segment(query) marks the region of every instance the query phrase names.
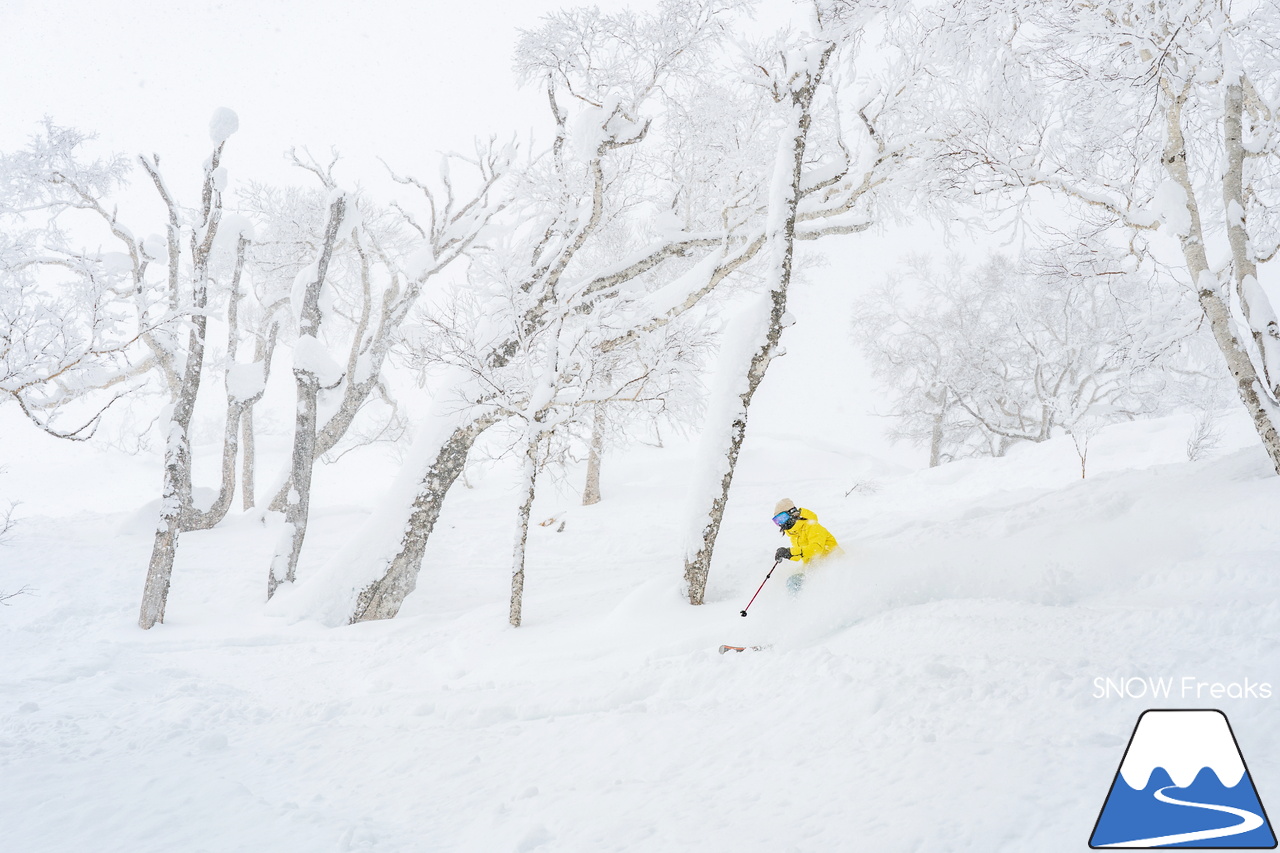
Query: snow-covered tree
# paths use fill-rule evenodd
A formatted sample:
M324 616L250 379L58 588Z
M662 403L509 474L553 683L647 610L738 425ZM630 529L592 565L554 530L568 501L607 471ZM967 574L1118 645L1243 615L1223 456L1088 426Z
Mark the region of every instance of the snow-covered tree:
M360 212L342 252L346 269L335 283L335 312L344 318L345 357L341 379L329 395L336 401L317 433L315 458L331 452L348 436L361 411L374 399L390 400L383 371L401 327L431 282L452 268L472 247L490 221L507 203L496 189L510 168L515 148L490 141L477 145L474 157L445 156L441 159L438 185L392 172L392 180L408 189L409 198L383 207L360 195L354 196ZM326 204L314 193L310 198L310 224L301 232L282 234L275 262L281 268L295 272L310 263L323 226ZM295 157L295 162L317 176L328 194L338 189L332 162L325 166ZM283 510L292 482L287 478L276 490L269 508ZM275 198L271 206L297 206L300 198Z
M92 435L104 410L132 388L149 365L141 351L141 337L155 333L149 321L140 319L135 309L135 291L148 262L126 229L117 223L109 199L127 179L129 163L119 156L89 160L83 151L91 136L47 121L25 149L0 156L0 302L0 404L13 401L34 424L54 436L80 440ZM133 254L87 247L78 230L95 221L104 222L128 242Z
M449 487L460 474L476 438L494 424L510 419L523 425L523 448L535 447L562 418L562 410L622 397L638 377L601 369L606 363L624 363L627 348L673 323L761 249L762 238L744 240L731 212L735 199L721 205L711 227L654 212L674 209L671 185L654 181L638 166L638 152L661 146L661 108L679 85L706 69L710 50L725 33L725 21L740 3L678 0L649 15L581 10L557 14L522 40L518 62L527 77L544 84L556 131L550 150L527 169L518 201L508 213L513 224L504 242L490 250L503 262L486 261L489 274L459 306L461 320L440 336L456 358L451 386L436 395L444 404L430 434L407 523L396 550L365 567L374 578L361 588L350 620L392 617L414 586L426 545Z
M162 201L166 215L163 249L154 246L167 266L167 276L161 290L161 303L169 318L157 334L146 339L167 382L171 398L166 435L160 517L146 579L138 625L147 630L163 619L180 532L198 526L199 509L194 506L192 477L191 426L204 369L208 324L213 250L222 224L226 171L220 164L225 144L238 127L237 115L224 108L216 111L208 129L214 149L204 165L200 204L195 209L183 208L161 174L159 155L138 158ZM130 252L140 256L148 247L133 245Z
M278 222L257 215L254 241L250 241L242 234L237 246L237 272L233 274L227 312L228 340L225 356L226 370L227 419L225 425L222 475L217 503L227 499L234 489L236 456L240 461L240 488L243 510L256 507L256 475L257 467L255 410L265 393L288 304L289 289L273 286L278 280L263 263L263 253L272 247L271 231ZM237 358L243 344L252 344L252 354L247 362ZM246 263L250 274L244 275Z
M1280 471L1280 331L1273 308L1258 281L1258 268L1272 260L1280 246L1280 114L1280 64L1275 62L1274 36L1280 29L1280 7L1276 3L1203 0L1174 4L1111 0L1049 4L1016 0L984 0L936 9L965 48L963 62L949 69L951 79L965 81L972 113L960 131L955 149L978 191L1016 191L1020 200L1041 197L1045 191L1070 202L1081 220L1128 231L1133 252L1176 257L1184 282L1195 290L1208 325L1273 465Z
M367 194L342 191L334 172L339 158L323 164L306 153L293 152L293 162L317 180L318 188L251 186L241 195L244 209L259 225L249 264L260 291L254 336L259 355L252 378L260 395L277 339L290 349L299 387L291 462L276 487L268 509L285 513L287 525L268 574L268 599L282 582L294 580L305 531L311 482L316 464L327 454L361 440L357 426L376 400L386 403L390 413L371 431L374 436L404 433L397 404L386 386L385 365L402 325L432 279L440 275L467 252L501 204L494 191L513 154L512 147L478 144L475 156L460 173L451 156L441 161L439 186L393 174L394 181L411 189L411 201L378 206ZM246 422L245 490L250 490L251 423ZM335 219L334 206L341 197L344 214ZM416 212L414 202L425 202L426 214Z
M285 530L268 572L267 598L271 597L280 583L294 581L299 554L306 535L309 513L312 472L315 466L318 398L321 387L331 387L340 380L340 370L320 340L323 317L320 301L336 245L348 220L348 199L342 191L335 191L330 202L322 242L312 264L301 274L295 287L293 310L297 319L297 335L293 347L293 370L297 393L293 450L291 455L290 478L291 485L285 511Z
M0 511L0 545L5 545L8 541L11 533L18 523L14 516L18 503L9 500ZM0 474L4 474L4 469L0 467Z
M1040 441L1065 432L1079 438L1103 423L1150 414L1171 403L1171 387L1184 381L1169 372L1193 375L1195 363L1184 363L1183 349L1197 329L1195 310L1184 290L1145 271L1123 270L1120 257L1059 247L1015 263L997 254L975 267L953 257L941 268L924 256L912 259L903 273L855 308L854 331L874 371L894 400L892 413L898 421L897 436L930 446L930 466L967 455L1001 455L1016 441Z
M713 491L698 541L687 549L684 574L689 602L698 605L703 601L714 546L728 498L738 455L745 437L749 407L772 359L779 353L782 330L793 321L786 308L793 267L799 209L804 190L804 175L809 143L815 100L836 46L836 42L819 38L802 42L782 54L780 66L773 71L769 80L774 97L783 105L784 114L768 202L764 234L769 264L767 274L768 297L743 320L753 326L734 342L742 347L741 353L729 353L747 362L741 371L724 370L723 374L735 387L718 389L721 405L712 410L711 430L729 429L719 442L723 448L707 447L721 471L719 482L710 481Z
M9 221L28 222L35 213L48 217L40 229L7 229L0 240L7 272L0 276L0 309L8 312L6 359L11 367L27 360L26 377L13 383L13 398L48 431L70 438L92 430L96 415L72 431L43 416L95 387L119 396L150 375L158 377L170 401L164 415L165 463L160 516L138 622L144 629L161 622L179 533L212 524L225 513L230 497L228 489L212 508L198 508L193 499L190 430L204 370L211 297L218 288L218 249L229 233L235 259L225 271L238 287L246 243L239 225L224 229L222 195L227 179L221 160L225 143L239 124L233 111L219 109L208 127L214 151L204 165L199 204L184 208L165 181L158 155L90 161L79 151L87 136L48 124L27 150L5 158L4 171L9 192L3 214ZM160 202L163 235L136 236L147 232L123 222L115 199L132 165L140 166ZM115 251L76 249L79 244L111 246Z
M750 404L772 360L783 353L782 335L795 322L787 307L796 242L861 232L910 198L923 211L936 201L936 171L929 167L939 137L928 99L917 97L930 91L928 36L909 15L900 20L875 5L836 1L813 3L810 31L789 37L776 50L751 61L757 86L775 104L766 123L777 148L761 172L766 177L757 226L764 264L759 274L768 293L741 314L724 347L703 441L686 548L684 579L689 602L702 604L714 548L746 430ZM871 31L893 33L880 53L867 50L865 36Z
M801 78L826 62L832 51L811 44L790 52L776 74L760 76L749 91L735 82L740 72L716 72L729 15L741 4L673 0L649 15L582 10L560 13L522 40L518 63L528 78L545 83L556 134L549 151L531 165L509 213L511 228L483 257L491 272L455 305L459 317L437 330L437 344L450 352L448 378L435 377L436 413L412 454L416 482L404 524L376 515L368 530L402 530L395 548L359 537L360 547L338 555L328 573L358 578L350 621L393 617L414 586L436 518L477 437L497 423L520 426L522 439L511 443L533 460L541 443L602 401L617 401L637 376L607 366L625 363L628 350L695 321L707 300L768 255L775 271L790 265L789 228L799 240L867 229L866 203L876 189L893 179L892 164L910 157L909 147L920 138L914 121L910 139L885 136L901 117L896 93L867 87L851 113L864 143L855 152L842 144L845 129L831 111L812 133L825 141L801 169L797 210L789 217L770 201L783 196L797 172L779 160L782 151L794 158L795 134L778 143L780 126L810 132L806 119L786 120ZM721 151L708 159L688 156L701 117L689 109L695 104L716 105L706 139ZM513 594L521 576L523 548L517 543L513 570ZM766 125L776 132L763 147L752 131ZM788 323L785 309L763 313L766 322ZM733 105L710 94L738 91ZM534 487L527 479L520 489L526 500ZM522 543L526 521L517 523L517 542ZM690 600L702 600L697 581Z
M242 332L230 334L227 352L229 390L233 384L244 406L240 416L241 488L245 509L256 505L257 456L254 417L255 406L264 394L278 347L291 353L299 335L299 310L306 284L299 281L309 276L314 286L316 258L323 253L330 207L336 186L332 179L332 162L326 169L310 161L304 163L295 156L295 164L320 174L319 187L274 186L253 182L237 192L238 209L254 223L255 236L247 251L247 286L243 291L243 305L235 312ZM329 321L323 330L323 338L341 343L346 324L334 321L338 302L360 299L359 263L347 240L329 248L323 292ZM293 469L292 460L275 484L276 497L268 504L271 511L285 512ZM239 362L236 357L238 337L253 345L251 361ZM300 291L295 306L295 289Z

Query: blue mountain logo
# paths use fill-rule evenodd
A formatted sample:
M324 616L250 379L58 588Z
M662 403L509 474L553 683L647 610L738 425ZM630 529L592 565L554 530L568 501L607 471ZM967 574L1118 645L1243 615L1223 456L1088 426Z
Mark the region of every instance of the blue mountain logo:
M1226 716L1219 710L1147 710L1140 716L1093 831L1089 846L1094 849L1127 848L1276 849L1277 841Z

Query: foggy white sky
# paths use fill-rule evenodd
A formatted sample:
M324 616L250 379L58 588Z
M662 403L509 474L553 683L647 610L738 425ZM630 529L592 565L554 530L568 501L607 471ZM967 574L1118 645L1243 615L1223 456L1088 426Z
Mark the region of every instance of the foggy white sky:
M0 150L18 148L46 114L59 123L97 132L104 150L159 152L171 167L198 169L208 152L208 118L221 105L237 111L241 124L224 161L234 175L269 178L285 168L281 154L295 144L323 154L333 145L356 167L378 156L403 169L427 168L437 150L471 150L472 138L497 133L502 139L544 124L545 100L534 87L520 89L510 61L519 28L534 28L547 13L579 4L562 0L483 0L476 2L389 0L177 0L1 0L0 31L7 36L0 54L0 88L4 103ZM761 23L783 22L792 11L789 0L765 0L757 17ZM601 8L653 8L657 2L603 0Z
M545 96L539 87L520 88L511 64L519 28L532 29L550 12L582 4L567 0L482 0L468 3L437 0L94 0L0 0L0 105L0 152L21 147L46 114L59 124L99 133L98 152L159 153L169 182L181 200L191 204L199 187L201 165L210 152L209 119L218 106L236 110L240 124L222 158L231 180L309 181L283 159L290 146L307 147L321 157L336 146L345 159L337 177L345 184L385 173L375 158L382 157L398 171L430 176L439 150L471 151L476 136L527 139L531 128L547 128ZM823 325L839 345L840 411L823 415L846 422L864 447L906 461L920 455L905 447L890 448L883 439L884 421L866 413L882 404L864 371L853 367L845 326L851 294L883 279L884 272L914 241L878 233L823 242L832 263L812 275L839 282L840 304L815 306L806 337ZM758 34L801 18L803 11L789 0L761 0L751 30ZM160 214L153 194L145 187L121 199L125 207L144 204L153 220ZM656 8L656 0L599 0L603 10ZM804 322L806 315L803 281L797 289L796 311Z

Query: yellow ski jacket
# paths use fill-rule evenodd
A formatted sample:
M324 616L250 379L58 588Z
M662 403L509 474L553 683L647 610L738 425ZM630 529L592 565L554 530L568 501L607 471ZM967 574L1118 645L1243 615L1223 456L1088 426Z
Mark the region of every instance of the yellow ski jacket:
M817 558L825 557L833 552L840 550L836 538L818 522L816 514L805 508L799 508L799 516L791 528L785 531L790 541L791 561L798 560L805 564Z

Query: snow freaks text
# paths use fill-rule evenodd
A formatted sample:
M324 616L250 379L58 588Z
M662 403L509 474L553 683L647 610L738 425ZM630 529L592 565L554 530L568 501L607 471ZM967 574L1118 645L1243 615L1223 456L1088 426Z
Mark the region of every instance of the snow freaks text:
M1223 682L1202 681L1193 676L1169 677L1136 676L1128 677L1099 677L1093 679L1092 697L1096 699L1156 699L1167 698L1188 700L1223 699L1270 699L1274 693L1270 682L1260 682L1247 678L1241 681Z

